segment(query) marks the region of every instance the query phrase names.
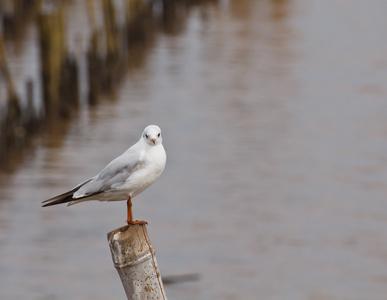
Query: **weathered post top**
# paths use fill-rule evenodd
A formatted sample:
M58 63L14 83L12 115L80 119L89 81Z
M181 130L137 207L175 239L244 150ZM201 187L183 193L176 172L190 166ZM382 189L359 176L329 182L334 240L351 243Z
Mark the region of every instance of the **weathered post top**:
M167 299L164 290L153 247L151 243L146 229L146 225L128 225L112 231L107 236L114 264L119 274L125 290L128 299Z

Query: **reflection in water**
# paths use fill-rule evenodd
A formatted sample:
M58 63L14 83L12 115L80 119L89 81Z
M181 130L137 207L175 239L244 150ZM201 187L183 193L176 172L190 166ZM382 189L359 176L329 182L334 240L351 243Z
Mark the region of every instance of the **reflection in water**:
M0 70L6 80L0 86L5 93L0 93L2 113L0 117L0 170L12 171L22 162L25 151L32 145L39 134L46 133L47 145L58 146L65 135L72 118L76 115L82 95L79 85L87 91L86 102L92 105L97 104L99 95L112 92L119 84L125 73L142 66L146 59L160 24L163 31L172 33L184 27L184 21L191 7L209 2L213 3L217 0L189 1L177 1L171 0L157 1L129 0L115 1L111 0L91 1L76 4L83 14L77 16L90 20L88 26L78 26L76 34L84 36L87 40L83 55L77 58L75 56L77 49L70 49L67 42L70 23L76 23L80 21L67 16L67 12L74 3L66 1L22 1L5 1L0 3L1 28L0 35ZM40 61L40 78L19 77L16 79L24 83L24 91L17 91L14 86L4 43L15 43L20 47L20 41L26 36L26 28L36 26L38 34L32 42L38 44L40 56L33 59ZM41 98L34 99L37 94L41 94ZM33 90L42 88L40 93ZM16 57L23 54L17 52ZM29 68L28 64L22 68Z

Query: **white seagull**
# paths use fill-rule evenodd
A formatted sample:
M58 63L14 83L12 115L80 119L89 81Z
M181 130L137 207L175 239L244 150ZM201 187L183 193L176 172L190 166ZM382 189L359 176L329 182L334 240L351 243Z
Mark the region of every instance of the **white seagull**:
M166 154L162 142L161 131L159 127L155 125L150 125L145 128L139 141L127 150L120 156L111 161L99 174L81 183L69 191L57 196L42 202L44 207L64 203L71 205L90 200L109 201L116 201L127 200L127 222L129 225L140 224L146 224L146 221L134 221L133 219L131 198L137 195L143 191L156 181L164 170L166 162Z

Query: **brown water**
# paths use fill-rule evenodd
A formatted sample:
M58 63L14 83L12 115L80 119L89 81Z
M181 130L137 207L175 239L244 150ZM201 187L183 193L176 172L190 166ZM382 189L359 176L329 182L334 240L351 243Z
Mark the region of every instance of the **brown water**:
M135 218L146 219L162 275L200 273L199 281L166 286L167 299L363 299L387 299L387 28L385 20L386 1L321 1L291 0L273 1L240 0L220 2L191 10L178 34L159 34L144 65L128 73L111 96L103 96L98 107L81 110L59 142L52 145L44 135L15 171L2 177L0 211L0 299L125 299L124 291L112 263L105 233L125 224L125 203L88 202L68 208L63 206L41 209L40 201L62 192L94 174L138 139L145 126L154 122L162 128L168 159L166 170L157 183L133 200Z

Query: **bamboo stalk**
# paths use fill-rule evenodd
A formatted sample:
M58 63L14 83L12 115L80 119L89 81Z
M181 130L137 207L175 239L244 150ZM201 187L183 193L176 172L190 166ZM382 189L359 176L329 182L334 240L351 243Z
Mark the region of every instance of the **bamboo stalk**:
M117 269L127 296L128 300L136 299L167 299L165 294L161 277L157 263L154 250L149 238L145 225L128 225L117 229L107 234L109 244L115 268Z

